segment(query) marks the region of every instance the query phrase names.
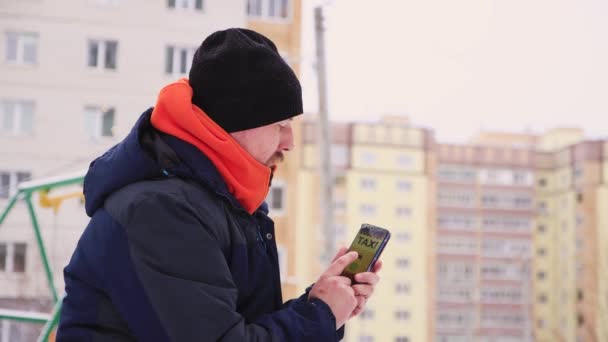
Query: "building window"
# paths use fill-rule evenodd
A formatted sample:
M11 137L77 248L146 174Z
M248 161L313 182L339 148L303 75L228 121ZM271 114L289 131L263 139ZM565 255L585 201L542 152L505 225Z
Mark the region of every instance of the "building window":
M540 256L544 256L546 255L546 251L545 248L540 247L540 248L537 249L537 255Z
M364 166L373 166L376 162L376 156L374 153L368 152L363 152L361 155L361 161Z
M0 272L15 273L24 273L26 269L26 243L8 243L2 242L0 245Z
M369 309L367 308L362 311L359 318L367 320L375 318L374 317L374 311L371 309Z
M583 202L583 193L577 193L577 201L579 204Z
M342 169L348 167L349 163L349 153L350 153L348 145L342 144L332 144L331 149L331 162L333 167ZM287 63L288 57L285 58Z
M278 180L274 180L267 197L266 200L269 206L270 214L275 215L280 215L284 213L286 205L285 206L286 200L285 183Z
M248 0L247 3L247 14L250 16L255 16L259 17L262 16L262 6L263 0Z
M585 321L583 314L581 314L579 313L577 317L578 325L579 327L584 325Z
M538 224L537 229L539 233L543 233L546 232L546 226L544 225L539 225Z
M5 61L7 62L24 65L35 65L38 61L38 33L14 32L5 32Z
M531 172L525 171L514 171L513 174L513 184L516 185L533 185L532 176Z
M521 288L505 287L501 287L497 286L491 287L490 286L482 288L481 297L483 303L492 304L502 304L519 303L522 301L523 295Z
M399 336L397 337L396 337L394 341L397 342L410 342L409 338L404 336Z
M411 156L407 155L399 155L397 158L397 166L402 169L407 169L411 168L413 164L413 160Z
M407 232L397 232L396 234L396 238L397 242L406 242L411 240L411 234L410 234Z
M546 303L547 301L547 296L544 294L542 294L538 296L538 302L541 303Z
M360 182L360 185L363 190L372 190L376 189L376 180L372 178L362 178Z
M412 190L412 186L411 182L404 180L400 180L398 181L397 182L397 190L400 192L408 192Z
M371 204L362 204L360 207L360 214L363 216L374 216L376 213L376 206Z
M437 173L438 180L445 182L470 183L475 183L477 176L476 172L474 169L458 166L440 166Z
M513 215L488 215L482 218L482 224L484 231L490 232L525 233L529 233L531 229L531 222L530 218L524 217L520 217Z
M582 289L578 289L577 292L577 298L579 302L582 302L584 298L584 293Z
M345 185L346 183L346 176L344 175L335 175L334 180L333 182L336 187L341 187Z
M538 212L543 215L544 215L548 214L548 208L546 202L539 202L538 205Z
M18 185L22 182L27 181L31 179L31 173L22 171L14 172L16 171L0 171L0 198L8 198L14 195L17 191Z
M21 100L0 100L0 134L5 135L19 136L24 135L31 135L33 131L33 119L35 106L33 101Z
M546 325L545 320L543 319L538 319L537 322L537 327L540 329L544 329Z
M165 73L169 75L185 75L189 73L194 54L196 50L195 48L184 48L173 46L167 46L165 56L166 59L165 64Z
M438 264L437 273L437 278L444 284L457 284L455 283L470 284L476 280L476 272L477 268L474 264L466 262L446 261L442 261ZM462 292L458 289L454 287L450 287L450 291L454 291L459 298L463 296L467 298L469 297L469 293ZM462 289L466 291L470 291L469 287ZM454 293L450 292L450 296L454 295Z
M407 217L411 216L411 209L407 207L397 207L396 210L396 216L399 217Z
M6 272L7 264L7 247L6 243L0 243L0 272Z
M86 106L84 114L85 130L88 137L94 140L102 138L114 137L115 113L115 109L112 107Z
M438 192L438 205L445 207L473 207L475 204L475 196L474 192L465 190L458 190L446 189Z
M410 318L410 312L406 310L399 310L395 311L395 319L398 320L409 320Z
M15 243L13 246L13 272L18 273L23 273L25 272L26 264L26 244L24 243Z
M545 187L547 184L547 180L544 178L540 178L538 181L538 186L541 187Z
M487 310L481 312L481 324L482 328L493 328L512 329L521 327L524 321L524 317L522 314L510 312L500 311L493 311Z
M395 290L396 294L409 294L411 290L411 287L409 283L401 282L402 283L397 283L395 286Z
M582 214L578 214L577 216L576 214L576 225L580 227L584 225L584 218Z
M396 261L396 267L400 269L405 269L409 267L410 265L410 260L406 258L397 258Z
M374 337L369 335L361 335L363 336L359 336L359 342L374 342Z
M524 265L513 263L504 262L496 261L491 262L486 262L481 265L481 275L483 280L517 281L519 281L522 279L528 278L529 268Z
M437 252L440 254L463 255L477 255L478 251L478 244L476 239L474 238L443 235L437 238Z
M573 173L574 177L575 180L579 180L583 175L583 167L581 166L576 166Z
M544 271L541 271L537 272L537 278L538 280L542 280L546 279L546 273Z
M344 214L346 210L346 203L345 199L340 199L334 199L333 207L334 211L334 214Z
M445 285L439 287L437 297L439 302L446 303L469 303L473 300L472 292L474 291L467 287L450 285Z
M448 230L462 230L471 231L476 229L477 225L477 218L471 215L455 214L440 214L437 219L438 228Z
M514 239L507 239L489 238L485 238L482 243L482 252L484 256L505 257L511 257L515 258L520 257L527 256L531 254L531 244L528 240Z
M88 45L88 57L87 66L94 69L104 69L113 70L117 69L117 56L118 42L115 40L89 40Z
M341 241L345 241L346 237L346 226L343 224L336 223L335 225L334 223L334 230L336 241L341 242Z
M186 9L184 10L192 9L202 11L203 9L203 0L168 0L168 4L167 7L173 9Z
M248 16L253 17L263 17L271 19L287 19L289 16L290 6L290 2L287 0L247 0L247 12Z
M465 329L471 327L471 322L473 319L473 315L471 311L465 310L448 310L444 309L437 312L435 318L436 324L444 329ZM448 341L452 341L451 339Z

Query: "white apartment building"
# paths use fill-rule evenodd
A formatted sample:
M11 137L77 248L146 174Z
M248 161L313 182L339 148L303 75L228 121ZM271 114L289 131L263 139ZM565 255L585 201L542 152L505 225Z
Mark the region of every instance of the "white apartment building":
M193 53L207 35L216 30L232 27L245 27L247 23L247 0L1 0L0 5L0 208L4 208L19 182L33 178L37 179L86 169L91 160L122 139L142 112L154 104L159 90L164 85L187 75ZM26 206L22 203L16 206L0 229L0 307L9 308L37 307L40 300L50 296ZM63 293L62 269L67 263L76 243L88 220L84 212L84 207L77 199L66 202L56 214L50 209L36 207L58 292ZM8 321L0 322L0 342L26 340L17 329L10 329Z

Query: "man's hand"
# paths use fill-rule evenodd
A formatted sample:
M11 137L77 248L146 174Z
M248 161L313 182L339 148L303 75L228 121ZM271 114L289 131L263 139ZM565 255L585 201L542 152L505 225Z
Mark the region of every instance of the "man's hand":
M340 328L351 316L357 306L358 301L355 295L355 290L351 285L350 279L346 277L340 276L344 268L356 260L358 256L357 252L352 252L346 253L347 249L343 247L336 255L328 268L319 278L309 293L309 299L314 298L318 298L327 304L330 308L336 319L336 329Z
M357 301L357 305L355 309L351 314L351 318L357 316L364 310L366 302L373 293L374 289L376 285L380 279L377 274L382 267L382 263L379 259L375 264L371 272L367 272L356 274L355 277L356 284L352 286L354 290Z

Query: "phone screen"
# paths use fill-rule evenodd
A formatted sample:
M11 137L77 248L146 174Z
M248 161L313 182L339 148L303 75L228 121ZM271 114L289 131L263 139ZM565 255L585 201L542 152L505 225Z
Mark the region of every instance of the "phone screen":
M352 263L343 271L342 275L350 278L354 281L354 275L358 273L370 271L378 259L390 237L390 232L386 229L369 224L362 224L362 225L358 233L355 237L348 251L356 251L359 255L358 259Z

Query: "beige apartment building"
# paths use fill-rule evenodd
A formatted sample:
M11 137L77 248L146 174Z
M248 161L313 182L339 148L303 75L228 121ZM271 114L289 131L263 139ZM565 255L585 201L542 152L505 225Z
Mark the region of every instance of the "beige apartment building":
M283 296L285 300L297 297L301 294L300 290L303 285L300 278L296 274L296 263L299 255L295 253L296 249L295 226L297 206L296 198L298 190L297 181L297 171L299 167L299 160L298 155L300 147L296 142L296 152L286 153L286 159L278 168L274 177L267 202L270 208L270 215L274 221L281 267L281 273ZM276 45L280 53L299 76L300 70L300 57L302 17L302 5L301 0L247 0L247 27L263 34L270 38ZM300 126L301 118L297 118L292 125L295 137L300 136Z
M380 122L367 124L359 123L332 124L332 156L334 187L334 224L337 245L348 246L362 223L369 223L388 228L392 231L392 238L383 255L382 283L362 314L348 323L346 341L427 341L431 339L430 314L432 291L433 264L434 186L431 176L434 172L434 162L430 151L433 146L433 137L430 131L413 126L404 118L388 118ZM323 251L323 233L320 226L319 184L318 169L319 161L317 128L315 122L303 122L301 167L298 176L298 207L296 233L297 253L300 257L297 267L298 275L312 282L321 270L319 257Z
M555 130L542 137L540 148L536 155L537 180L536 184L538 212L535 240L536 249L534 286L536 295L535 314L535 334L537 341L605 341L608 336L606 331L608 294L606 290L606 275L602 270L606 267L607 222L608 204L605 197L606 181L606 142L585 140L582 132L574 130Z

